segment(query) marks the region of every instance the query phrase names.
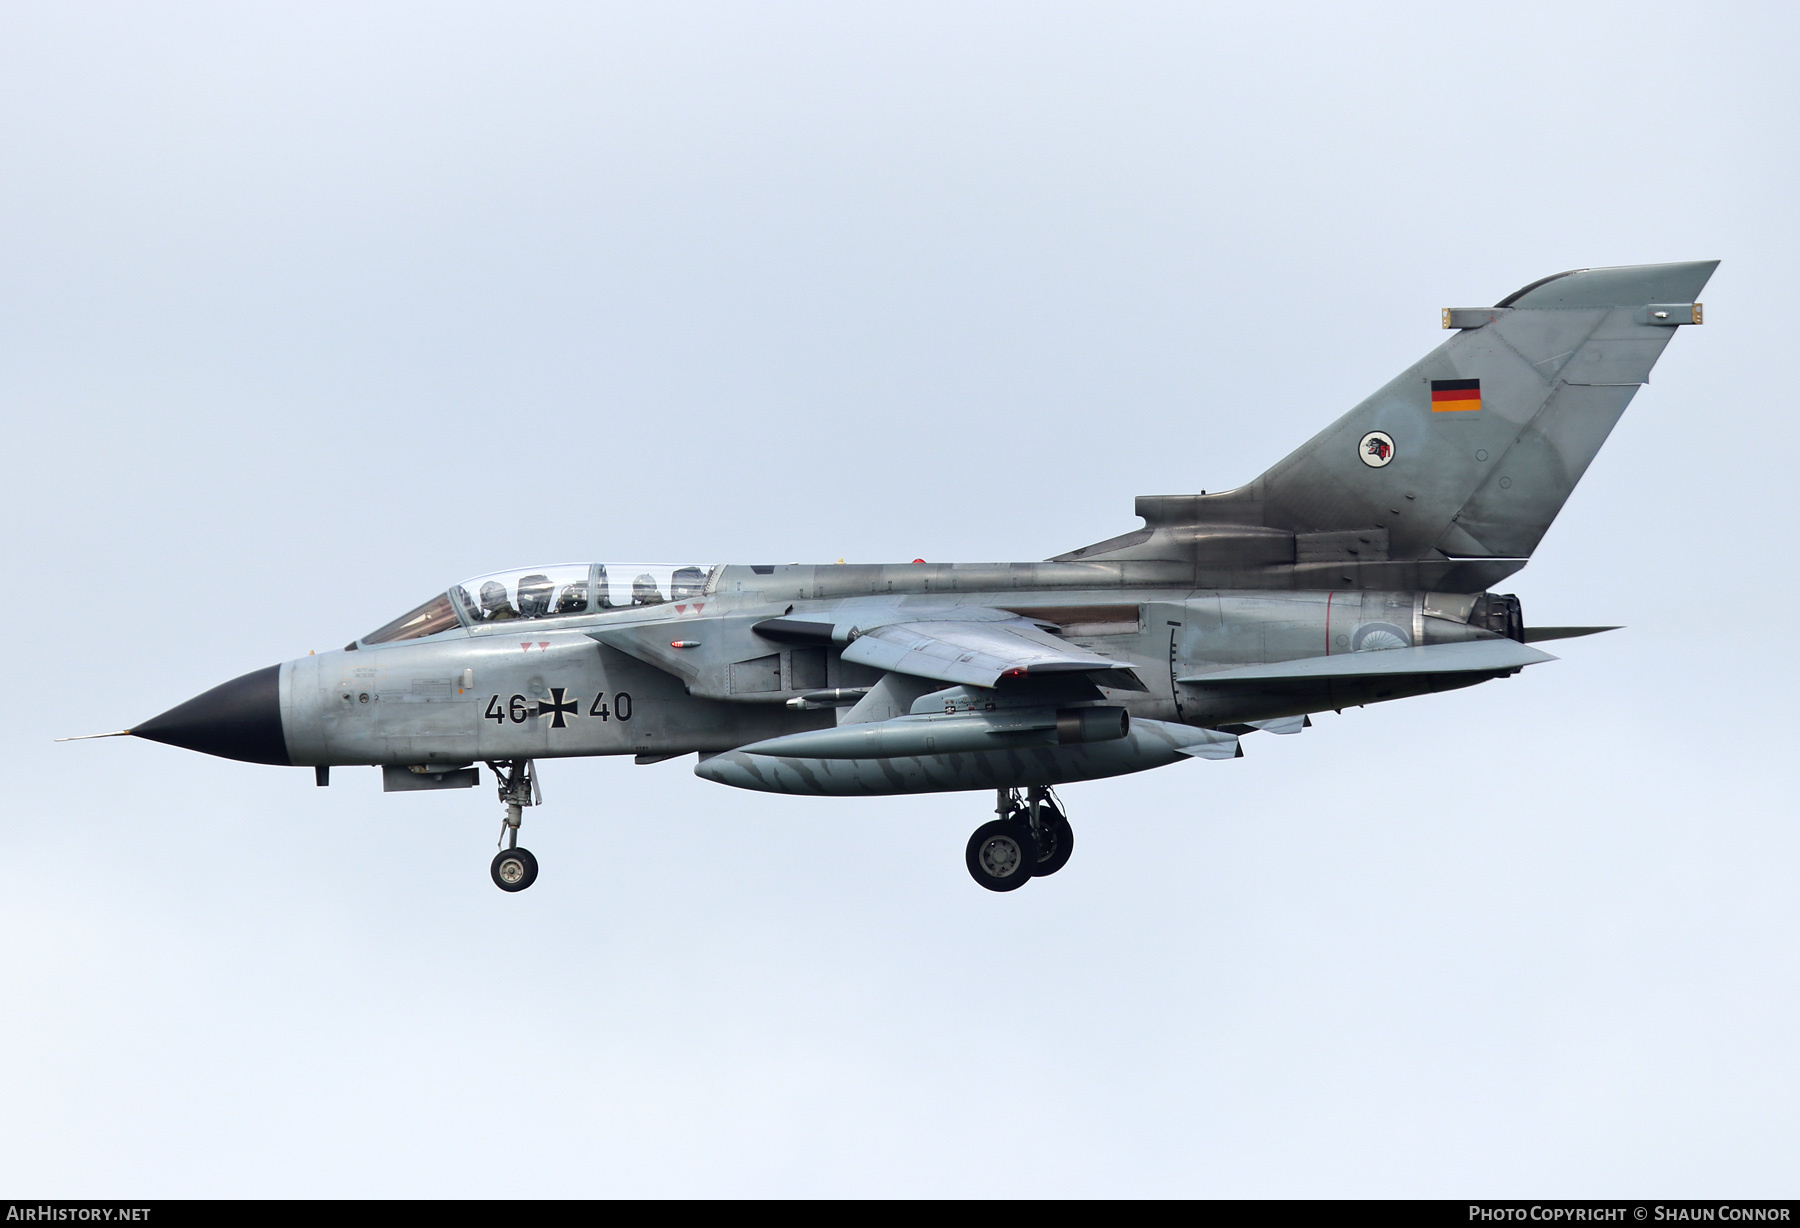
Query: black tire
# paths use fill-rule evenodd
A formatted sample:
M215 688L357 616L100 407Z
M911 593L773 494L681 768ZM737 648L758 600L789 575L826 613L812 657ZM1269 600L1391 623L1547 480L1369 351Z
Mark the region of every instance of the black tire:
M991 891L1002 892L1016 890L1032 878L1031 864L1036 858L1036 848L1027 831L1017 823L996 819L981 826L971 836L966 849L966 862L969 872L978 884Z
M507 892L523 891L534 883L538 873L538 864L534 856L524 847L503 851L496 855L491 866L491 875L496 886Z
M1072 828L1064 815L1053 805L1045 803L1040 806L1039 814L1040 834L1038 842L1038 857L1032 867L1033 877L1044 877L1055 873L1065 866L1072 854L1074 840Z

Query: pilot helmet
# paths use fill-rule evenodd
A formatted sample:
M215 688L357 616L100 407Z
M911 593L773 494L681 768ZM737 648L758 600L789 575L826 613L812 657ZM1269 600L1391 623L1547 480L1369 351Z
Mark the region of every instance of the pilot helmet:
M637 605L649 605L662 603L665 599L654 577L648 573L642 573L634 579L632 587L632 604Z
M491 615L508 606L506 586L500 582L491 580L482 584L480 591L480 602L482 609Z

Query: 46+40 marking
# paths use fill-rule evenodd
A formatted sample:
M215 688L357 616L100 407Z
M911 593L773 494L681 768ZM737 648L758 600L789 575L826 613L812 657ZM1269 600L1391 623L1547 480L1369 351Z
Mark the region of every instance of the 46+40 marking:
M551 687L549 699L531 701L521 694L512 694L502 708L502 696L492 695L483 716L498 723L510 722L520 724L533 717L551 716L553 729L567 728L566 718L582 716L579 697L570 697L564 687ZM622 722L630 721L633 711L633 700L628 692L615 692L610 706L605 701L606 692L597 693L585 715L606 721L615 717Z

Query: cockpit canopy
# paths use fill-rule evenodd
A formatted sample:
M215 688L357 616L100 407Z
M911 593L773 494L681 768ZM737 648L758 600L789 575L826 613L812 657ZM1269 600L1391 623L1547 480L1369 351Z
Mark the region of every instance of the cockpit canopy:
M561 564L493 573L466 580L361 639L362 644L377 644L425 637L460 626L469 627L519 620L555 619L601 613L607 610L690 600L703 596L712 566L617 563L613 564Z

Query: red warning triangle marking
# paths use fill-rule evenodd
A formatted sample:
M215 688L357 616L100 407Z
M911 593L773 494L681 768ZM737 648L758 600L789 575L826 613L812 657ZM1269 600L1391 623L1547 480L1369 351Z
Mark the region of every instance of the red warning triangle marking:
M550 642L539 642L538 647L542 650L546 650L550 646Z
M531 646L531 642L525 642L521 644L521 650L528 651Z
M696 614L700 613L704 607L704 603L695 602L693 607Z
M685 604L677 604L675 608L679 614L685 614L687 608Z

